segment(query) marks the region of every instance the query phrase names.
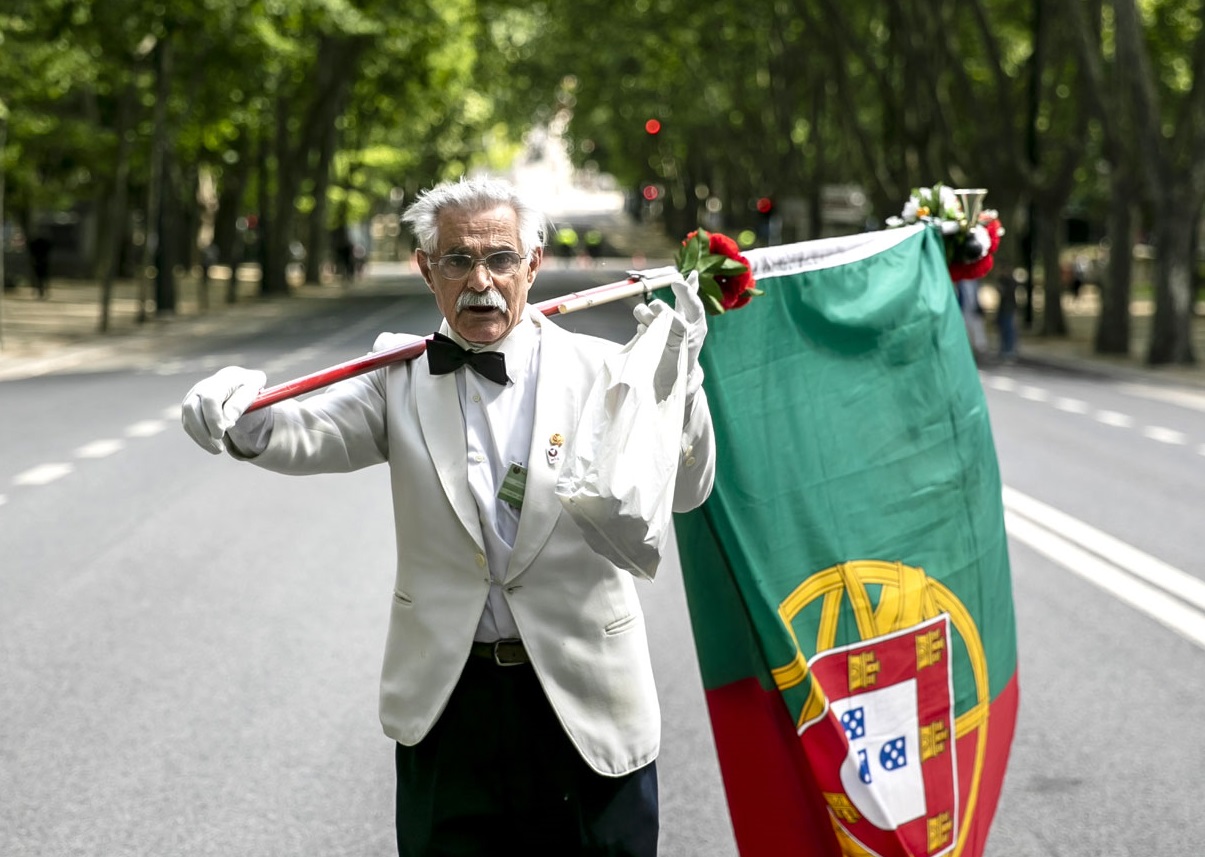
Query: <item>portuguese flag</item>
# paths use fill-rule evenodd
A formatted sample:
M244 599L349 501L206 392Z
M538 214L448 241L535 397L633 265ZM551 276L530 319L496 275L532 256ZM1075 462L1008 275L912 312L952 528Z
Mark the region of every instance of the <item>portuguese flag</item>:
M1015 626L999 472L984 398L946 265L941 236L931 227L917 226L753 251L747 255L763 295L741 309L712 319L702 358L718 449L717 477L710 500L675 521L693 629L730 810L741 855L948 855L981 855L1004 776L1018 705Z

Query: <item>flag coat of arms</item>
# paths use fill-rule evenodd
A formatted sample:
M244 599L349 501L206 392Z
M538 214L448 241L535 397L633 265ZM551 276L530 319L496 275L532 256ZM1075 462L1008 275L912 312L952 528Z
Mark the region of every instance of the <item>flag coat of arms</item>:
M752 251L747 256L763 295L738 311L712 319L702 359L719 452L715 487L707 503L675 521L695 641L736 838L743 857L774 854L976 857L982 853L1003 778L1018 705L1015 626L999 472L983 393L946 265L942 238L934 228L917 226Z

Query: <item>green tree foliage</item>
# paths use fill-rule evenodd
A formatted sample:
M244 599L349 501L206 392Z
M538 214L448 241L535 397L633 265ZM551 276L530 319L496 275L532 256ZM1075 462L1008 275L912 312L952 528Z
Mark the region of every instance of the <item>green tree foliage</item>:
M766 225L756 206L769 202L787 227L779 236L762 228L760 240L798 240L830 232L824 189L835 185L863 188L871 223L896 212L912 187L934 183L988 187L1009 228L1000 267L1038 261L1045 285L1044 334L1061 335L1060 224L1065 210L1106 211L1113 248L1100 349L1126 349L1131 213L1156 237L1158 304L1152 362L1190 362L1193 239L1205 193L1201 0L781 0L699 3L682 0L451 0L416 4L363 0L11 0L0 14L0 96L10 111L3 157L8 218L30 225L37 214L87 203L97 211L97 270L110 275L123 258L159 269L156 304L171 303L164 272L195 261L200 246L212 240L228 261L258 261L265 293L286 293L290 245L302 241L313 280L336 232L404 204L421 188L480 166L503 169L524 143L562 135L580 168L613 174L637 203L648 186L658 193L641 211L677 235L701 225L733 231ZM248 214L258 219L255 230L238 228Z

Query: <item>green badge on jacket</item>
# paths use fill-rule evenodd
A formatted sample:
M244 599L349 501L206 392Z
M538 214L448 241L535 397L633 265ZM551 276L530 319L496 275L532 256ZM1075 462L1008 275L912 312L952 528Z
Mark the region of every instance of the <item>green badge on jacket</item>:
M497 497L517 510L521 510L524 496L528 469L517 463L511 463L507 469L506 475L497 493Z

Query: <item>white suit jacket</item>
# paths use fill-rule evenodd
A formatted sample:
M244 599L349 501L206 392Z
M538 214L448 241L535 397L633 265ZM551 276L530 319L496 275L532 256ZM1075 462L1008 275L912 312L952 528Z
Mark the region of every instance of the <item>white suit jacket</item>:
M442 712L466 662L491 584L478 510L468 487L466 438L454 374L431 376L424 357L348 380L305 400L275 404L269 446L252 462L273 471L291 474L344 472L387 461L390 465L397 543L396 581L381 680L380 715L385 734L404 745L418 744ZM606 355L621 347L610 341L564 331L530 307L527 315L542 330L535 410L524 503L503 590L537 675L566 732L589 765L600 774L618 776L652 762L659 750L660 720L643 616L632 577L591 550L553 492L561 462L549 463L545 451L552 434L573 434L585 399ZM701 504L710 491L714 473L714 439L705 395L701 389L687 407L674 506L680 512ZM401 343L396 335L383 334L374 347L378 351Z

